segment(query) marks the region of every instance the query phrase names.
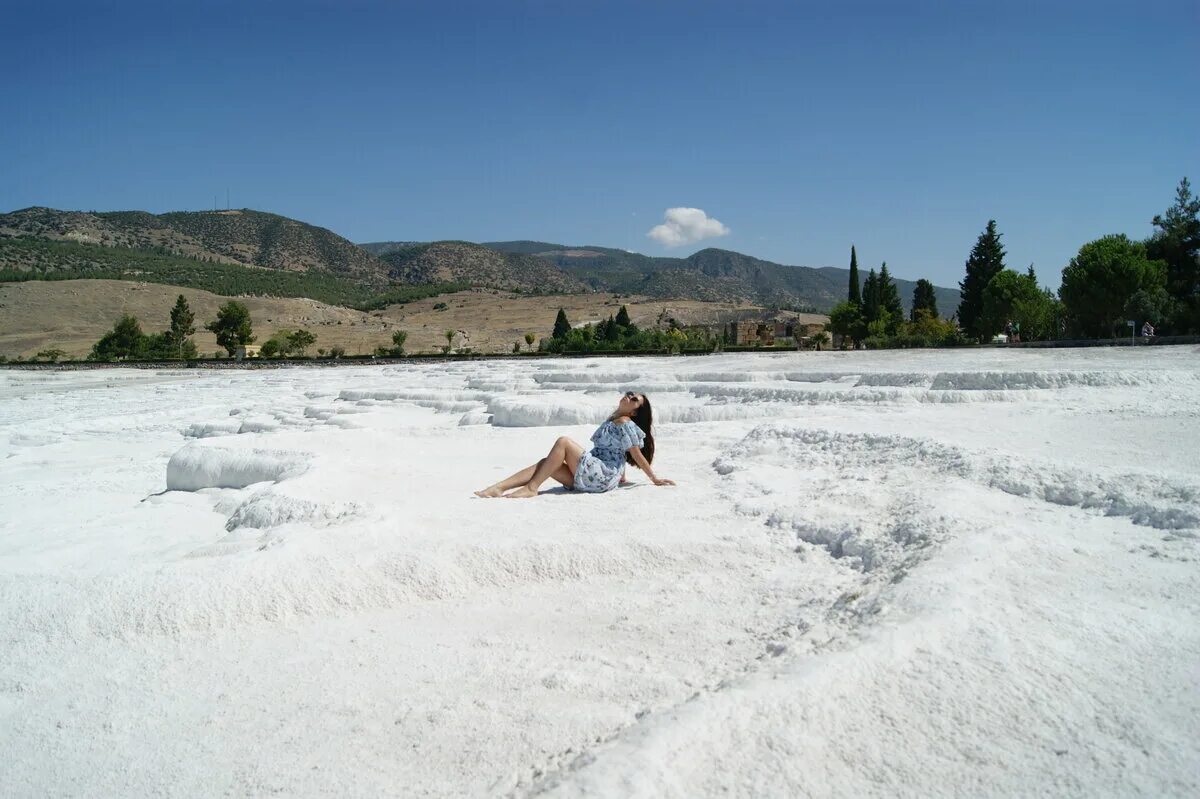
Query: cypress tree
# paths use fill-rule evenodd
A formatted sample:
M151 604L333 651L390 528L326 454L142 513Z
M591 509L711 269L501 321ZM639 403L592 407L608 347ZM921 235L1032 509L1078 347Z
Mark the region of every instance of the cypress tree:
M560 308L556 317L553 329L552 336L555 339L561 339L565 338L572 328L568 320L564 310Z
M852 245L851 253L849 283L848 301L861 308L862 304L862 295L855 247Z
M615 318L616 324L624 328L630 327L632 323L626 306L622 304Z
M903 308L896 285L891 277L885 261L883 262L878 280L879 303L881 310L881 316L885 313L891 317L888 321L889 328L893 329L903 317Z
M879 318L881 307L881 300L879 282L875 270L871 268L863 285L862 296L863 322L868 325Z
M983 292L990 280L1005 268L1003 260L1005 253L1000 241L1001 235L997 232L995 220L989 220L985 232L979 236L965 265L965 278L960 284L960 302L957 314L960 326L971 337L981 341L986 337L983 322Z
M611 314L607 321L600 324L606 324L603 337L604 341L611 343L619 340L621 335L621 328Z
M932 318L939 317L933 283L925 279L919 279L916 284L913 295L910 320L916 322L918 318L918 312L923 310L928 312Z

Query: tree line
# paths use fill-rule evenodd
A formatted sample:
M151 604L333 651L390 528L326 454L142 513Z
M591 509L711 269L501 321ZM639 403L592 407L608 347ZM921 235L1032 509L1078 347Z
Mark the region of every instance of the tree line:
M617 313L597 323L573 327L563 308L559 309L550 337L539 341L539 351L553 354L626 351L631 352L680 352L684 350L698 350L711 351L721 346L721 338L706 327L683 328L674 318L668 320L666 329L639 329L631 320L626 306L622 305ZM527 334L526 341L531 349L534 336ZM519 342L514 342L514 353L520 350Z
M852 246L848 298L830 311L830 330L852 346L880 347L949 345L987 342L1002 331L1026 341L1066 338L1104 338L1119 335L1130 321L1137 327L1148 321L1160 333L1184 334L1200 332L1200 198L1193 196L1186 176L1177 187L1175 201L1163 214L1153 216L1154 233L1144 241L1134 241L1124 234L1111 234L1084 244L1062 271L1059 293L1040 287L1033 265L1022 273L1005 266L1006 253L995 220L989 221L966 259L958 306L950 319L940 319L932 284L923 278L917 282L908 319L904 318L895 286L884 262L878 274L872 269L860 284L856 252Z
M137 318L127 313L122 315L110 330L93 345L87 360L104 362L134 360L187 360L199 357L195 343L191 338L195 333L195 315L184 296L179 295L170 313L170 325L167 331L146 335ZM230 357L256 340L248 308L242 302L230 301L219 307L216 317L203 326L215 335L218 344ZM262 357L303 356L316 341L316 336L308 330L279 330L260 347Z

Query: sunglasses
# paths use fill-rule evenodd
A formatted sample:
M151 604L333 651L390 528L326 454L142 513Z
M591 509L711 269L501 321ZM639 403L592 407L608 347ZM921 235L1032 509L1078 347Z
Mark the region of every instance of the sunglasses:
M625 398L635 402L640 406L641 403L641 399L636 392L631 391L627 391L624 395Z

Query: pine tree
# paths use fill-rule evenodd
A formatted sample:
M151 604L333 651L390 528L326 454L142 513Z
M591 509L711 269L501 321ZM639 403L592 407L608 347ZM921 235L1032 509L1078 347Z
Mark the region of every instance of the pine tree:
M610 344L620 340L621 333L621 329L611 314L607 321L607 325L604 331L603 339Z
M881 297L878 277L874 269L871 269L863 285L862 294L862 315L864 324L869 324L879 319L881 308Z
M170 324L169 339L173 354L182 359L188 357L189 349L189 337L195 333L194 320L194 314L190 309L185 297L180 294L170 314ZM195 349L193 345L190 349L193 356Z
M861 308L863 302L855 247L852 245L851 253L849 283L848 301Z
M615 321L617 325L624 328L629 328L632 324L626 305L622 305L619 310L615 318Z
M983 310L983 292L990 280L1005 268L1003 260L1005 253L1000 240L1001 236L997 231L995 220L989 220L985 232L979 236L965 265L965 278L960 284L960 302L957 314L960 326L969 337L983 342L987 335L982 322Z
M235 301L229 301L219 308L217 318L206 325L206 328L216 335L218 345L224 348L232 358L239 346L243 346L251 343L256 339L252 334L251 320L248 308L242 303Z
M115 324L113 328L95 344L88 358L97 361L108 361L133 357L142 355L147 346L147 338L144 334L137 319L131 315L125 313Z
M1151 220L1157 232L1146 242L1148 256L1154 260L1166 262L1167 290L1180 305L1180 312L1191 318L1179 317L1179 331L1200 325L1200 198L1192 195L1189 181L1185 176L1177 187L1176 202L1162 215L1157 215Z
M553 329L552 336L555 339L564 339L572 329L564 310L560 308L556 317Z
M914 289L910 320L914 322L918 321L918 311L926 311L932 319L939 317L933 283L925 279L919 279Z
M879 273L878 284L880 312L880 318L886 318L889 333L894 333L903 317L903 306L899 296L897 287L891 277L885 261Z

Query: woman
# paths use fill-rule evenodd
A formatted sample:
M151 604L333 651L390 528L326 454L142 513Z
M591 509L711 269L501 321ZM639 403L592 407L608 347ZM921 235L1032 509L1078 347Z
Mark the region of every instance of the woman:
M536 496L540 485L552 477L569 489L595 493L608 491L625 482L623 465L627 462L640 468L657 486L676 485L673 481L656 477L650 465L654 455L651 406L647 396L630 391L622 396L615 412L592 435L593 448L589 453L578 443L567 437L558 438L547 456L536 463L475 494L480 497L526 498Z

